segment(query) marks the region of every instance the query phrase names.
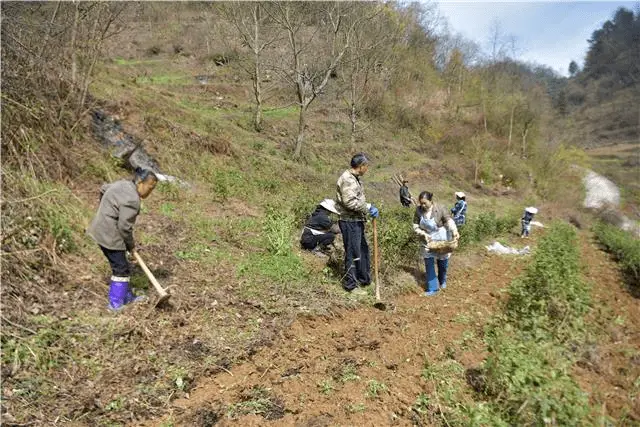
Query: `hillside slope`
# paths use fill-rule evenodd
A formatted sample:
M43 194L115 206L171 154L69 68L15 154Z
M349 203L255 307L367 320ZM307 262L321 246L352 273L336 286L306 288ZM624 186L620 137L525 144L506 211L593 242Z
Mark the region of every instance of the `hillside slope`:
M541 206L540 222L571 218L588 228L589 217L572 209L581 202L580 179L568 166L572 152L539 142L535 158L522 160L506 151L504 138L491 136L482 126L480 106L472 106L454 117L455 108L444 101L440 78L433 68L394 91L384 91L386 110L363 113L361 133L352 144L348 119L334 86L329 86L309 112L302 158L291 160L298 118L294 92L283 85L266 105L264 131L257 133L252 126L251 81L236 59L222 42L211 48L200 15L186 8L186 14L162 24L167 15L159 12L156 20L134 16L139 25L113 36L105 45L106 55L95 62L86 104L69 107L79 93L54 73L17 73L3 80L2 137L2 329L3 422L19 424L120 425L148 422L210 425L229 410L251 424L265 421L244 413L252 399L268 398L259 390L247 400L244 386L230 387L259 365L262 370L254 386L271 380L280 394L288 391L276 377L296 377L308 367L313 382L323 382L325 370L350 365L385 405L407 424L414 418L406 407L422 392L412 381L422 366L410 344L431 339L428 351L463 357L451 368L457 371L480 361L482 322L497 305L497 290L514 278L525 260L485 257L482 244L499 235L504 243L520 246L516 225L525 205ZM100 185L131 175L93 135L90 112L98 108L121 121L124 131L136 137L165 172L189 183L186 187L162 183L144 203L135 230L141 254L163 285L172 291L171 305L155 308L153 289L137 266L131 284L150 299L113 314L106 309L109 268L98 247L83 233L97 208ZM367 151L373 164L364 181L368 200L378 205L383 295L398 308L390 313L371 312L372 294L358 299L341 291L339 267L297 248L302 222L321 199L334 196L336 179L357 151ZM449 208L455 191L466 191L470 205L466 242L452 264L453 284L442 299L429 302L414 295L421 277L410 223L412 211L400 208L392 175L400 172L409 178L412 191L431 190L438 201ZM307 330L316 325L318 340L308 345L316 355L330 341L336 350L315 367L288 366L299 355L281 347L283 334L298 343L307 339ZM300 393L284 397L284 408L294 408L305 419L336 407L332 396L364 392L358 379L327 398L321 390L339 387L328 383L309 393L323 405L321 412L306 412ZM349 402L344 422L370 421L384 423L390 413L360 398ZM435 312L453 327L426 332L418 327ZM229 380L229 393L215 403L206 384ZM376 356L384 347L398 359L396 368L386 368ZM188 405L188 398L220 406L213 410ZM637 329L631 320L625 334L632 343ZM351 331L345 318L364 323L360 329ZM439 413L425 402L420 408L437 419ZM496 276L492 294L480 285ZM359 354L344 360L341 347ZM547 174L527 175L541 165ZM402 399L392 394L396 386L404 390ZM610 273L615 269L606 261L601 270ZM396 352L395 339L402 339L405 346ZM630 404L614 414L624 418ZM153 4L147 12L171 6ZM481 162L483 174L473 174Z

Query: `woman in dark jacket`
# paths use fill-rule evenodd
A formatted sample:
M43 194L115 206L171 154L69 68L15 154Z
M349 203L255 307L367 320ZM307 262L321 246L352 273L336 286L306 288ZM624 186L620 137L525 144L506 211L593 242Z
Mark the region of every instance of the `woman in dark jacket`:
M100 246L103 253L109 262L112 270L109 293L109 307L113 310L119 309L124 305L134 301L136 297L129 288L130 267L126 255L126 251L132 252L135 247L133 235L133 228L140 209L141 200L149 196L157 184L158 179L152 171L137 169L134 180L122 180L103 185L100 191L100 203L98 211L86 233Z
M305 224L300 242L303 249L310 250L324 250L334 242L336 234L341 233L338 225L331 220L330 213L338 214L335 201L330 199L324 199L317 207Z

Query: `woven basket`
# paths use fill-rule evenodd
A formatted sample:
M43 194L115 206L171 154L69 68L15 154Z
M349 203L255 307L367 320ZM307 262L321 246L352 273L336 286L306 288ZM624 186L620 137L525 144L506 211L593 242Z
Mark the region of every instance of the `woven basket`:
M458 240L454 239L455 240L443 241L431 241L427 244L427 248L432 252L439 252L446 253L453 252L458 246Z

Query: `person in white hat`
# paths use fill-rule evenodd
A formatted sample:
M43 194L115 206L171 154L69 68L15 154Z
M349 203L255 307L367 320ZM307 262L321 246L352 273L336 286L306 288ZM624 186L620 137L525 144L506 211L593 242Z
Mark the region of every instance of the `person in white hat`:
M456 198L456 202L454 206L451 210L452 215L453 219L457 226L465 225L466 221L466 212L467 208L466 197L465 193L460 191L455 193Z
M538 209L534 207L526 207L523 216L521 219L522 229L521 234L521 238L528 238L531 228L531 222L534 216L538 211Z
M336 234L341 233L337 223L333 222L330 216L331 213L339 215L335 201L331 199L323 199L318 205L305 224L303 232L301 236L300 243L302 248L320 254L331 246L335 239Z

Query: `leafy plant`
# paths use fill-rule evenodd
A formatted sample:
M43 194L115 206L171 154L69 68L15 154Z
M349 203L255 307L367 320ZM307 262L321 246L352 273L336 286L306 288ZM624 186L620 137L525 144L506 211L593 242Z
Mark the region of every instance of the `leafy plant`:
M376 380L370 380L367 385L367 395L371 398L378 398L380 393L386 393L388 390L387 386L383 383Z
M331 380L326 379L319 383L318 382L318 387L321 393L327 395L331 393L334 389L333 384L332 386Z
M403 207L393 207L384 210L384 215L379 222L379 229L378 233L380 249L384 262L389 265L396 265L403 261L414 258L419 247L418 241L412 228L413 215L414 211Z
M576 242L577 237L573 228L563 223L554 223L548 231L540 240L535 256L523 276L512 283L509 290L510 297L504 313L495 317L486 333L486 340L490 353L484 365L486 395L491 397L495 409L499 411L503 420L513 425L538 425L552 423L560 425L588 423L590 412L588 397L570 377L570 368L573 360L566 347L566 343L579 341L584 327L583 316L588 309L589 289L580 277L579 254Z
M467 223L463 226L459 226L460 240L460 248L463 248L473 243L479 242L488 237L495 237L508 232L518 223L518 218L514 216L497 217L494 212L484 212L475 217L467 218Z
M601 222L594 226L594 231L597 239L605 248L608 252L612 253L620 265L623 271L626 275L630 284L635 284L640 291L640 285L636 285L640 282L640 240L636 239L627 232L623 231L612 225Z
M293 219L291 214L273 207L267 207L267 209L263 232L264 230L267 245L267 249L271 254L280 256L290 254L292 249L291 240L291 236L293 229Z
M284 414L284 405L280 398L271 395L270 390L259 386L256 386L248 391L243 393L241 401L230 406L227 412L228 417L233 418L243 415L252 414L259 415L268 420L273 420L281 418Z
M350 363L348 363L343 367L341 372L340 381L344 383L352 381L358 381L361 379L360 378L357 374L357 370L356 366Z

